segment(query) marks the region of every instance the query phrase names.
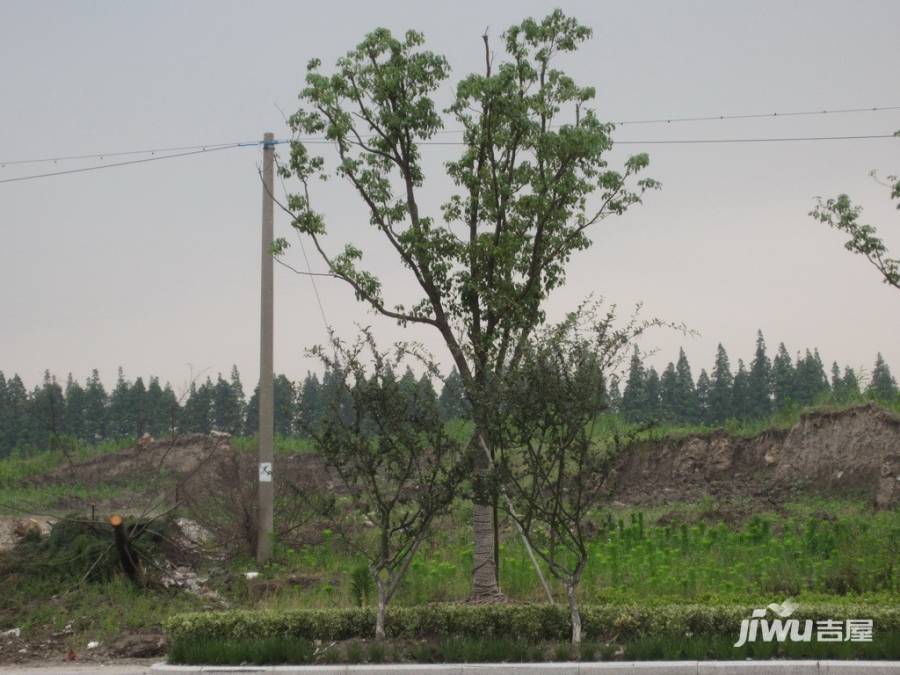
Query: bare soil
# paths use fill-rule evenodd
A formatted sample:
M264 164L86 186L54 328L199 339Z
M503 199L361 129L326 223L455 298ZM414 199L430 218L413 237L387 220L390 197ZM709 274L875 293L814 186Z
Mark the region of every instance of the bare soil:
M720 431L673 440L641 443L620 460L607 484L608 491L619 501L632 504L662 504L697 500L707 496L723 498L746 497L777 503L799 495L852 496L868 499L880 507L889 507L900 502L900 418L873 405L864 405L836 412L815 412L804 415L791 429L766 431L750 438L742 438Z

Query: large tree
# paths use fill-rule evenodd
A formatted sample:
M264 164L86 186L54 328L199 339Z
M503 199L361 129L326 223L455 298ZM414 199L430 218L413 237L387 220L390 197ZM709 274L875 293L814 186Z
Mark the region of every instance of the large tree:
M631 180L649 164L645 153L628 158L621 170L610 169L606 156L612 145L613 125L601 122L589 105L596 91L580 85L553 64L559 53L574 52L592 31L558 10L541 20L526 19L503 34L504 55L495 54L484 36L484 71L463 77L445 114L461 132L460 153L445 165L454 188L438 213L423 201L425 145L445 126L435 95L450 75L446 58L423 48L423 34L411 30L399 37L382 28L372 31L326 75L318 58L309 62L301 109L289 119L294 135L289 166L281 167L282 176L298 178L301 189L285 205L297 230L309 237L331 274L350 285L358 300L399 323L431 327L441 336L461 377L475 425L473 446L481 460L478 473L486 479L498 450L490 423L499 402L492 393L505 373L519 361L530 335L544 321L544 299L565 282L566 265L573 254L590 246L590 227L640 201L642 192L659 186L653 179ZM312 154L303 136L324 136L336 151L336 174L352 189L368 211L368 221L383 236L421 295L410 307L386 299L378 276L361 267L363 252L349 242L337 253L326 236L331 221L312 199L317 182L327 174L325 158ZM500 595L496 566L496 493L476 499L473 595L484 599ZM283 250L287 241L278 240L274 252Z

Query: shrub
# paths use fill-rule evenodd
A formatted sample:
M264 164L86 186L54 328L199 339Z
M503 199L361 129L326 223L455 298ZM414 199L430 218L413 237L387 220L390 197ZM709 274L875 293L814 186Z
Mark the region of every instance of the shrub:
M571 632L567 607L559 605L467 605L447 603L388 609L386 627L388 637L403 639L441 638L510 639L525 641L566 640ZM261 636L316 640L342 640L371 637L375 623L374 607L306 610L263 611L231 610L222 612L178 614L169 618L165 625L172 640L251 640ZM583 607L582 618L585 637L594 640L627 640L662 634L736 636L741 620L748 617L753 608L748 606L661 605L621 606L596 605ZM872 618L877 631L900 631L900 607L865 604L818 604L802 604L793 617L817 619Z

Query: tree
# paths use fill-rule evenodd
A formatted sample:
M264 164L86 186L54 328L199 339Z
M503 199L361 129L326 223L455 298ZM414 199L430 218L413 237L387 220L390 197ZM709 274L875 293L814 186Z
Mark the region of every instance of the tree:
M644 421L647 413L646 406L646 378L639 349L635 344L630 362L628 375L622 399L621 409L623 417L630 422Z
M243 413L244 403L243 390L237 367L233 365L229 382L219 374L213 392L213 403L212 407L213 425L216 430L234 435L241 433L243 426Z
M293 383L283 374L279 374L273 380L274 392L273 404L274 408L274 434L286 437L292 435L297 417L296 404L297 397Z
M749 374L746 369L742 359L738 359L738 367L734 377L732 388L732 400L731 405L732 417L736 419L747 419L749 416L749 408L750 404L749 395Z
M610 383L608 387L608 410L613 413L618 413L621 411L622 399L622 395L620 391L619 378L615 373L610 376Z
M816 404L824 396L831 391L821 358L817 350L813 352L807 349L803 358L798 355L795 371L794 398L795 402L801 405L807 406Z
M879 351L876 358L867 392L872 397L881 401L892 401L897 394L897 386L888 366Z
M847 250L865 257L881 274L885 283L900 290L900 260L889 257L889 253L882 239L878 237L876 227L858 222L863 209L853 204L847 194L841 194L837 197L826 200L817 197L817 205L809 215L832 228L850 235L850 239L844 244ZM890 199L898 201L896 209L900 209L900 179L896 176L888 176L888 183L884 184L890 191ZM900 136L899 130L894 136Z
M790 356L783 342L779 346L778 351L772 363L772 385L775 410L784 410L795 398L795 370Z
M676 367L675 398L676 405L675 414L676 421L683 423L695 423L699 421L700 417L696 390L690 366L684 350L680 348Z
M129 391L129 396L131 423L132 427L130 433L140 438L149 429L149 411L147 405L147 392L142 377L138 376Z
M170 385L166 383L165 388L161 387L157 377L151 375L145 398L148 420L148 430L151 435L156 436L174 433L180 411L178 401Z
M35 389L32 395L29 407L31 422L31 435L29 439L30 443L40 448L56 449L60 436L65 433L65 401L62 389L50 372L45 370L42 386Z
M718 425L733 416L733 380L728 355L721 343L717 346L717 353L711 379L709 394L709 421Z
M762 331L758 331L757 336L755 353L750 368L747 383L747 406L746 417L753 419L764 419L769 417L772 411L771 384L772 377L771 370L771 363L766 353L766 346Z
M95 441L108 437L108 397L105 389L100 379L98 371L94 369L86 382L84 411L85 417L85 433L89 440Z
M444 380L439 399L439 406L442 417L445 421L453 419L470 419L471 413L469 404L465 397L465 393L462 380L457 369L454 367Z
M195 382L191 382L187 399L184 406L179 426L186 432L208 434L212 430L213 385L209 377L198 388Z
M112 438L125 438L134 435L134 416L129 392L130 386L125 378L123 369L119 366L116 385L109 397L108 420L108 426L107 431Z
M674 364L669 361L660 379L660 415L663 420L670 422L675 422L679 421L679 407L677 385L677 378Z
M64 396L64 415L66 432L76 438L84 441L91 440L86 431L85 418L86 392L70 373L67 378Z
M281 167L281 175L299 179L300 191L286 200L294 227L309 237L331 274L347 283L361 302L402 324L428 325L440 334L460 375L475 421L474 437L488 448L477 474L486 480L499 448L489 429L500 404L492 394L498 380L517 363L532 332L544 321L543 303L550 292L564 284L566 264L573 254L590 246L590 227L611 215L621 214L659 183L648 178L632 181L649 163L645 153L627 159L621 172L607 166L613 125L602 123L588 106L596 94L553 66L557 55L574 51L592 32L557 9L540 22L529 18L503 34L506 57L499 63L485 35L485 72L462 78L447 113L463 131L459 157L445 166L456 188L438 214L428 212L420 201L425 180L423 147L444 125L433 97L450 74L446 58L422 48L424 37L410 30L401 38L380 27L338 61L332 74L322 74L318 58L309 62L301 109L289 119L294 134L289 167ZM348 242L337 255L326 251L327 218L314 208L313 193L317 179L325 177L325 158L311 154L301 136L323 134L333 144L338 160L336 171L366 207L370 223L380 232L422 296L409 308L384 298L380 279L361 267L363 252ZM475 506L474 598L498 597L495 524L496 497ZM276 255L288 245L283 239L275 243Z
M859 381L853 369L845 366L842 381L842 392L848 401L860 400L861 396Z
M704 424L710 423L709 403L710 389L711 386L709 377L705 369L701 369L700 375L698 377L696 388L696 392L698 408L698 421Z
M603 487L619 444L612 446L595 438L595 424L606 409L604 383L619 360L620 354L638 331L633 325L621 330L613 329L611 314L599 320L591 312L583 315L573 313L565 321L542 332L529 343L522 358L505 382L503 398L507 406L502 435L501 476L510 489L509 514L522 530L531 546L566 589L574 645L581 641L581 618L576 594L589 554L589 543L595 536L588 521L607 497Z
M447 511L468 471L462 445L447 433L433 389L409 388L387 374L388 357L378 351L370 333L364 339L349 348L335 341L335 357L327 357L321 349L316 351L336 377L335 395L328 403L332 413L325 416L319 429L307 429L328 465L334 469L346 486L355 510L353 521L337 520L336 529L353 548L366 557L377 590L376 639L385 639L385 609L395 594L420 546L431 529L434 519ZM346 396L352 400L352 419L346 420L340 413ZM366 518L374 525L372 531L360 525ZM406 351L399 349L394 365L405 357Z
M322 400L321 385L316 374L308 372L300 388L298 403L298 424L301 431L308 429L317 429L317 426L322 416L321 410Z
M6 378L1 370L0 372L0 457L4 456L10 452L13 446L10 443L11 430L12 426L11 402L8 395Z
M6 390L6 403L8 410L9 430L6 435L6 445L10 449L29 443L29 401L27 391L19 375L15 374L7 381Z
M662 416L661 387L661 382L660 377L654 367L650 367L645 382L643 406L644 410L644 415L643 420L648 422L657 423L661 420Z

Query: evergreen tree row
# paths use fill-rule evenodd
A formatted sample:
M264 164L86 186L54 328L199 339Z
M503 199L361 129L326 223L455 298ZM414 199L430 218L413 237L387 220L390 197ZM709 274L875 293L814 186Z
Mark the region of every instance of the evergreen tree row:
M862 392L858 374L850 367L840 368L836 362L832 363L830 379L817 350L808 350L792 358L782 342L774 358L770 360L762 332L758 332L754 355L748 367L740 358L734 372L727 351L719 343L711 374L703 368L695 382L687 358L682 348L676 363L669 362L661 376L654 367L646 367L639 349L635 346L618 409L627 421L716 425L730 419L743 420L761 420L793 406L800 407L824 403L842 404L865 398L892 402L898 397L898 386L879 352L866 389ZM614 408L617 402L617 391L614 387L610 397Z
M138 437L146 433L159 437L175 430L181 433L221 431L236 435L254 435L258 427L258 386L247 401L238 369L233 367L229 376L192 383L187 393L179 399L169 384L161 385L158 378L127 380L120 367L115 387L108 393L95 369L82 385L69 374L64 387L47 371L41 384L29 392L18 375L7 378L0 371L0 457L17 448L47 449L66 436L86 442ZM864 391L855 370L832 363L829 377L817 349L792 357L782 342L771 360L761 331L749 367L740 358L734 370L726 350L719 344L711 373L701 370L696 380L684 351L659 374L654 367L647 367L639 349L634 350L622 393L614 380L609 389L609 404L628 421L717 425L729 420L760 420L786 408L824 403L845 403L866 398L893 402L898 396L898 387L880 353ZM332 411L329 407L337 381L328 370L321 375L309 374L300 382L293 382L281 373L274 378L274 432L281 436L304 435L306 430L317 428ZM454 369L445 380L438 400L443 419L470 418L470 412L459 374ZM407 369L398 381L412 393L419 388L433 389L432 381ZM338 414L351 415L348 403Z
M50 448L61 439L68 437L91 443L108 439L135 438L147 433L157 437L176 431L183 433L220 431L236 435L254 435L258 428L258 385L247 401L237 366L232 368L229 379L219 375L191 385L185 396L179 398L169 384L161 385L158 378L127 380L120 367L115 388L108 392L95 369L83 385L69 375L63 388L50 372L45 372L42 384L28 391L18 374L7 379L0 371L0 456L5 456L15 448L36 449ZM329 411L325 408L337 383L327 370L322 377L309 373L302 382L295 383L281 373L274 378L274 433L284 436L303 434L305 429L316 428ZM460 376L454 371L446 378L439 400L442 413L446 419L468 416ZM432 387L431 381L424 375L418 378L408 369L399 380L404 387Z

